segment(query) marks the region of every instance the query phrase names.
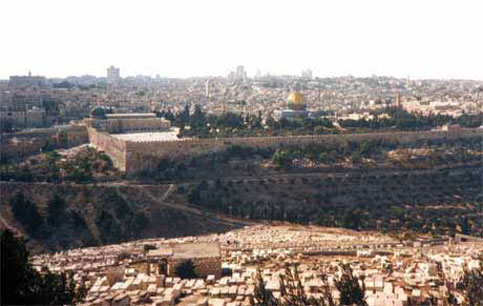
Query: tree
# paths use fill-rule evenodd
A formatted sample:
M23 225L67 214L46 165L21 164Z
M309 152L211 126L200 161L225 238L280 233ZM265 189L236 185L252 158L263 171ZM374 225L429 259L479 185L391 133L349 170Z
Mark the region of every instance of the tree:
M461 230L462 234L466 235L470 235L471 233L471 226L469 222L468 223L468 219L465 215L461 220L460 227L461 225Z
M361 289L358 278L354 276L353 272L349 265L343 265L341 268L341 274L339 278L335 280L335 285L337 289L340 293L340 304L345 305L349 305L366 306L368 305L365 299L365 287L363 278L361 279L362 287Z
M61 224L64 219L65 215L65 203L64 199L57 194L55 194L53 198L49 203L47 210L47 223L48 225L53 227L57 227Z
M254 293L253 297L250 297L250 304L255 306L260 306L265 305L269 306L280 305L278 300L274 297L272 293L265 288L265 284L260 272L261 271L257 271L255 286Z
M468 267L464 267L464 272L460 280L456 282L456 286L451 282L448 281L445 274L441 263L437 263L438 274L445 284L447 291L446 301L448 305L460 305L456 297L455 292L460 292L462 295L464 300L461 305L467 306L483 306L483 256L478 257L479 267L470 270Z
M343 222L343 227L350 229L355 229L355 230L359 229L360 225L360 216L357 215L353 210L354 209L349 208L344 217Z
M457 285L457 289L462 290L465 301L468 305L483 306L483 261L481 257L479 260L479 268L475 268L471 270L465 267L464 273L461 280Z
M30 235L37 236L39 235L39 231L43 224L41 217L37 209L36 205L26 198L22 192L18 192L10 201L10 205L12 209L13 214L16 220L17 220L24 226L26 230Z
M335 306L335 303L332 295L330 291L326 276L324 274L322 277L323 286L322 291L322 297L318 299L312 297L308 297L300 280L300 279L296 264L293 268L289 268L291 267L286 265L285 274L281 276L280 282L281 288L281 296L286 300L283 302L287 305L298 305L302 306L307 305Z
M123 229L114 217L110 212L98 207L96 211L96 216L94 222L99 230L100 236L100 240L105 243L112 243L121 241L124 237L123 236Z
M273 294L265 288L265 284L259 270L256 276L254 295L250 300L251 305L261 306L266 305L272 306L276 305L291 306L293 305L298 306L312 305L321 306L335 306L336 304L332 295L325 275L322 276L322 290L320 298L308 297L304 289L300 280L299 273L296 266L287 265L284 275L280 275L280 298L275 298ZM335 287L340 293L340 300L338 305L367 306L364 294L365 289L364 285L360 288L359 279L363 282L363 278L355 277L351 269L348 265L344 265L340 267L341 269L341 276L335 279Z
M202 110L200 105L197 104L196 103L194 112L190 119L190 121L191 125L199 127L202 127L206 126L206 120L205 115Z
M75 304L82 301L86 293L85 288L82 283L78 289L72 275L59 274L54 274L47 270L45 274L41 274L34 270L28 261L29 254L22 239L16 238L10 230L1 231L1 259L1 286L0 299L2 305L46 305Z

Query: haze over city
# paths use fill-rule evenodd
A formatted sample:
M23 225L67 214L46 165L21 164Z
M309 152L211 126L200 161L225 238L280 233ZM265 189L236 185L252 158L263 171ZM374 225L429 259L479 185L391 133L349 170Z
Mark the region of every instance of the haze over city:
M0 239L0 305L161 306L483 306L483 30L483 1L389 0L292 1L196 0L165 1L137 0L41 0L0 0Z
M3 47L0 51L0 79L6 79L11 75L26 75L30 69L35 75L54 77L89 74L99 76L104 75L106 66L113 65L122 67L122 75L160 75L164 77L214 76L226 75L235 65L244 65L249 75L253 75L258 71L274 75L297 74L303 69L311 68L316 76L324 77L346 75L362 76L385 75L398 77L427 78L483 79L483 40L477 38L481 36L483 3L479 1L321 1L141 1L136 3L123 1L7 1L0 2L2 37Z

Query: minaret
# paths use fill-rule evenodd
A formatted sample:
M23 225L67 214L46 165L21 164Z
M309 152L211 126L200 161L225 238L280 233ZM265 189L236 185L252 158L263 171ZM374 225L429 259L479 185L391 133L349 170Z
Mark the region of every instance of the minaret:
M222 115L225 116L226 112L226 97L228 92L228 88L226 85L224 92L222 100Z
M400 96L399 90L397 90L396 97L396 104L397 108L400 108L401 106L401 94Z
M396 85L396 107L399 108L401 107L401 97L399 89L399 82L397 82Z

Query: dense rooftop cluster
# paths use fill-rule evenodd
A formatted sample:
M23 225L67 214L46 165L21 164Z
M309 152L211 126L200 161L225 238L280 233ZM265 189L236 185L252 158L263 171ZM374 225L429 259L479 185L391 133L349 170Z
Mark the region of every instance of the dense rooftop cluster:
M61 79L47 79L45 86L24 85L0 83L0 107L5 122L11 122L16 128L46 126L88 116L90 110L95 106L112 107L118 112L139 112L158 111L170 109L174 113L182 111L185 103L200 104L205 112L218 114L225 110L237 113L241 112L255 114L260 112L265 116L272 114L275 110L287 108L287 98L297 83L308 109L313 112L336 113L340 116L350 118L368 117L371 111L398 104L410 111L429 113L442 113L454 116L481 112L483 100L483 84L477 81L461 80L414 80L385 77L358 78L352 77L323 78L319 79L271 76L238 80L229 80L220 77L210 78L169 79L144 77L126 78L115 84L107 84L105 79L86 76Z

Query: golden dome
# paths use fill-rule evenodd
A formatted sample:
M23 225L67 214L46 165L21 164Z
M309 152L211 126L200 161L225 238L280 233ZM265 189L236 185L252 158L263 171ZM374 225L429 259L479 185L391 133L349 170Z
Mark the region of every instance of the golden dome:
M303 103L303 96L300 92L294 91L295 92L291 92L287 99L288 103L301 104Z

